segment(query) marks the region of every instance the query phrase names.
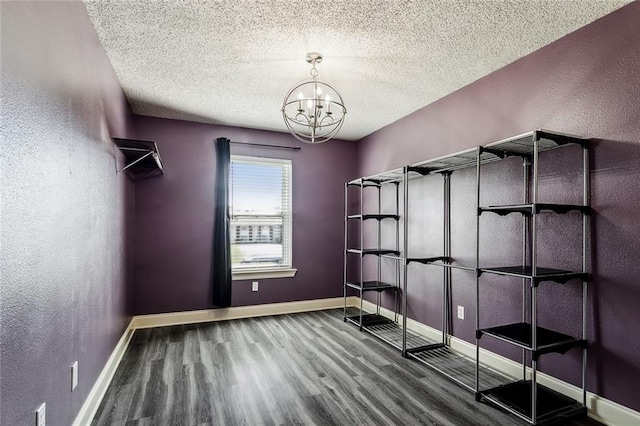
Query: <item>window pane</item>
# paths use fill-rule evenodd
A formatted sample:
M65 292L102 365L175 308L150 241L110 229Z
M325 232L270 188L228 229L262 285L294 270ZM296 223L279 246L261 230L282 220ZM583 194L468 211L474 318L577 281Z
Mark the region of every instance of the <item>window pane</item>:
M231 241L232 257L232 266L235 271L260 269L290 268L290 190L291 184L290 161L248 157L232 156L230 183Z

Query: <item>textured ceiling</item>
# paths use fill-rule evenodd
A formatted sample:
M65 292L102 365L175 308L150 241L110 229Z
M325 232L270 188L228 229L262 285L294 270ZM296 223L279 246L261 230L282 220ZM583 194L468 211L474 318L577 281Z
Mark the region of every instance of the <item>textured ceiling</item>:
M87 10L135 114L280 131L286 131L280 111L284 95L298 81L309 77L309 66L304 60L306 52L317 51L324 55L324 62L318 66L320 79L331 82L342 94L349 112L338 138L356 140L498 69L628 3L622 0L462 0L418 1L385 0L315 1L240 0L232 1L85 1Z

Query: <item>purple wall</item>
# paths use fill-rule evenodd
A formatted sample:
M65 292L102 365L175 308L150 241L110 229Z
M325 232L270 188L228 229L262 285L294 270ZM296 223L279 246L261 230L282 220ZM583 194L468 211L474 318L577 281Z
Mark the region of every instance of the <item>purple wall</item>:
M592 204L595 208L589 329L589 390L639 411L640 401L637 397L637 379L640 375L640 283L640 223L637 219L640 206L640 58L640 31L640 2L635 2L366 137L358 143L358 175L370 174L494 141L538 128L544 128L596 138L592 155ZM452 179L453 256L459 260L472 262L475 222L473 211L474 171L455 172ZM545 296L539 312L543 325L578 334L574 322L579 320L579 284L565 286L542 284L540 294ZM579 194L570 189L577 184L579 153L572 152L544 155L541 187L546 200L559 201L566 197L579 202ZM503 258L519 261L520 218L501 220L483 215L481 258L488 264ZM519 316L519 285L501 278L483 278L482 326L517 320ZM576 267L574 259L579 252L579 227L569 218L543 218L544 236L543 259ZM438 295L440 274L414 267L410 289L410 316L437 327L439 305L430 294ZM520 164L511 161L487 167L485 175L499 191L483 192L483 205L496 200L509 201L519 193ZM455 272L452 305L467 305L467 321L454 320L454 334L469 341L473 338L474 280L463 272ZM542 369L565 380L578 383L580 354L574 350L564 357L553 355L543 358ZM412 212L419 224L431 220L440 225L439 210L419 211L420 189L414 189ZM505 345L483 342L483 346L511 356ZM436 177L424 183L437 194L440 182ZM416 249L429 250L429 244L413 241ZM510 243L506 235L514 235L518 241Z
M73 421L129 320L126 310L127 294L128 221L133 213L133 187L124 175L116 175L111 136L130 137L131 114L119 84L81 2L1 2L2 104L2 136L0 177L2 196L0 315L0 425L35 425L35 409L43 402L47 403L47 425L69 425ZM70 366L79 360L79 385L72 393Z
M299 151L232 145L232 153L293 159L293 267L299 270L294 278L260 279L260 291L251 293L251 281L233 281L232 305L237 306L336 297L342 296L343 210L343 183L353 177L355 169L355 143L336 140L316 146L299 143L288 134L147 117L135 116L136 138L157 141L166 173L161 177L142 181L136 185L136 246L135 313L140 314L192 310L211 308L211 263L213 230L215 165L214 140L219 137L226 137L234 141L302 147Z

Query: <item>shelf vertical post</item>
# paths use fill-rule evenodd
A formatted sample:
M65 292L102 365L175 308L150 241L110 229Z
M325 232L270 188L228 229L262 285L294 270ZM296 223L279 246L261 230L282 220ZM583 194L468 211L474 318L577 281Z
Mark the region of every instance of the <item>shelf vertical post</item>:
M364 221L365 220L360 220L360 255L359 253L360 261L359 265L360 271L360 288L359 292L360 298L359 328L361 332L363 328L363 301L364 295L363 286L364 278L363 274L364 252ZM363 218L364 210L363 202L364 184L364 178L360 178L360 213L361 219Z
M476 238L475 243L476 257L475 266L476 272L475 283L476 287L475 295L476 303L475 310L476 342L476 354L475 377L476 396L478 396L480 391L479 368L480 343L478 333L480 329L480 325L479 308L480 304L479 291L479 281L480 277L479 272L479 235L480 231L479 227L480 223L480 214L479 210L480 206L480 194L481 162L482 148L478 146L476 160Z
M533 424L537 424L537 360L534 354L537 350L537 283L532 277L531 288L531 320L532 352L531 411ZM539 151L539 135L534 131L533 140L533 158L532 162L533 172L533 203L537 204L539 195L538 187L539 161L538 163ZM531 273L534 278L537 274L537 216L534 211L531 221L532 222L531 239Z
M381 250L381 236L382 220L378 219L377 222L377 250ZM381 272L381 266L382 260L381 256L377 256L377 271L376 275L377 279L377 283L382 281ZM381 292L376 292L376 314L380 316ZM380 215L381 213L381 197L382 185L379 185L377 189L378 189L378 199L377 214Z
M526 215L523 215L522 242L522 262L523 266L530 264L530 260L528 257L529 250L528 249L529 239L530 217ZM527 205L530 201L530 195L529 191L530 183L530 167L531 163L528 158L523 158L523 203ZM527 323L527 278L522 278L522 322ZM522 352L522 377L524 381L526 379L527 363L527 351L523 347Z
M398 289L400 282L400 267L399 262L404 259L402 253L395 262L395 279L396 291L394 291L394 319L396 323L398 319ZM395 250L399 252L400 250L400 223L399 219L395 221L396 230L395 234L396 240ZM396 216L400 215L400 209L399 205L400 201L399 196L399 182L395 182L396 198L396 205L395 212Z
M448 258L451 256L450 243L451 236L450 227L450 172L445 172L443 175L443 208L444 256ZM443 270L443 294L442 343L447 344L451 330L450 329L450 308L451 300L450 287L451 283L450 281L451 269L446 267Z
M590 176L589 149L587 145L582 146L583 158L583 205L590 208ZM587 274L587 256L590 249L589 245L590 216L587 212L583 212L582 218L583 222L582 237L582 272ZM588 278L584 278L582 282L583 304L582 309L582 339L586 341L587 337L587 322L588 300ZM582 395L583 405L586 406L587 357L587 349L585 346L583 350L582 375Z
M344 315L343 320L346 321L347 317L347 260L348 238L348 182L345 182L344 189L344 251L343 255L344 259L344 273L343 277L344 279L343 284L344 302L343 313Z
M537 411L537 362L536 357L532 353L532 374L531 387L532 385L531 394L531 413L532 423L536 425ZM537 349L536 335L537 311L536 307L537 299L537 286L533 285L532 288L531 302L532 306L532 347L535 352Z
M403 203L404 205L404 212L403 216L404 226L403 239L404 237L403 246L404 244L403 257L402 255L404 266L402 298L402 316L403 320L402 331L402 356L406 358L407 340L407 271L408 245L408 197L409 193L408 188L408 166L403 167L404 197Z

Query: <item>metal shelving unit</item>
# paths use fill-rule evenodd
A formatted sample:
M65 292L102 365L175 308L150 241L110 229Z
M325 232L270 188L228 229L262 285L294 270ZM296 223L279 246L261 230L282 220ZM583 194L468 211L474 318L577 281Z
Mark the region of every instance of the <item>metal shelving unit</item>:
M146 178L159 175L164 174L164 170L159 151L155 142L151 141L138 140L119 138L112 138L115 146L123 155L126 162L121 168L116 162L117 172L127 171L130 177L136 182Z
M426 257L413 257L408 250L409 230L408 220L405 221L404 236L404 249L407 254L404 270L404 281L408 282L408 271L410 263L439 267L443 269L442 286L442 304L441 339L437 343L415 350L407 349L407 355L435 370L469 391L474 392L476 388L475 377L475 360L450 349L452 314L450 307L451 303L452 269L464 270L472 273L476 273L476 268L456 261L452 258L451 247L451 176L455 171L472 167L476 167L478 155L478 147L454 154L410 165L405 168L405 217L409 218L409 183L416 178L437 175L442 176L443 186L442 207L443 251L434 256ZM482 365L486 386L496 386L510 382L508 378L494 370ZM487 161L492 161L489 157L484 156Z
M344 320L353 323L400 350L403 356L421 362L475 394L476 400L489 402L532 424L537 424L586 414L587 286L589 278L587 263L590 206L589 161L588 141L578 137L537 129L522 135L442 157L417 163L385 173L354 180L345 184ZM409 190L410 180L439 174L443 180L443 251L426 257L409 255ZM538 178L539 153L571 145L582 147L583 189L583 204L539 203ZM407 329L407 297L408 269L410 264L442 268L442 321L440 338L433 341ZM577 212L582 218L582 268L578 271L538 266L538 217L540 213L562 215ZM451 256L451 176L455 171L474 167L476 174L476 204L475 265L462 264ZM566 284L577 279L582 282L582 335L578 337L539 326L537 313L538 287L543 282ZM517 214L522 215L522 265L480 266L480 217L490 213L502 216ZM519 322L481 328L480 323L480 278L489 274L521 279L522 285L522 318ZM474 273L469 282L475 281L475 326L476 332L475 359L451 349L451 296L452 274L453 269ZM482 206L480 202L481 167L510 157L519 157L524 164L522 204ZM563 353L574 348L582 348L582 401L578 401L540 385L537 379L537 363L540 357L549 353ZM509 377L480 363L480 342L485 336L519 348L522 352L522 377ZM395 184L396 211L388 215L380 212L380 188L387 184ZM396 221L396 243L394 249L381 249L380 224L386 219ZM370 187L378 189L378 212L369 214L363 211L363 192ZM364 223L367 219L377 221L377 247L364 249ZM381 259L386 257L397 260L395 282L389 283L381 281ZM394 291L394 319L380 315L380 294L384 291ZM367 281L363 279L363 260L366 255L378 256L377 279ZM358 315L347 316L346 301L348 287L358 290L361 302ZM348 190L352 185L360 188L360 213L348 215ZM347 281L348 256L359 256L360 282ZM360 247L348 248L349 222L360 222ZM375 313L363 312L362 298L367 290L378 293ZM399 184L403 185L403 215L399 214ZM399 228L401 218L404 222L402 246L400 249ZM400 277L399 261L404 271Z
M403 169L397 169L388 172L356 179L345 184L345 218L344 222L345 242L344 267L344 320L357 325L361 331L366 331L392 346L404 352L408 342L415 347L421 347L431 343L419 334L408 331L399 322L399 295L405 300L406 288L401 288L400 278L401 266L405 259L400 249L400 185L404 179ZM395 248L382 248L382 223L385 219L395 222ZM387 214L382 212L382 188L388 185L395 187L395 211ZM393 292L394 300L393 319L381 315L381 292ZM360 305L357 315L348 315L346 302L348 288L357 290L360 300ZM364 192L371 187L377 194L377 213L364 213ZM376 221L376 248L365 248L365 221ZM349 214L349 187L359 188L359 196L360 214ZM365 280L364 257L369 256L376 256L376 278L372 280ZM357 222L360 226L359 247L355 248L349 247L349 223ZM363 310L363 300L365 292L376 292L376 310L373 314ZM382 278L383 259L390 259L394 265L394 282L384 282ZM358 258L359 280L350 280L348 272L349 257ZM402 324L406 324L406 308L402 313L403 319Z
M476 252L476 399L487 401L512 413L531 424L544 422L586 414L586 367L587 347L586 332L588 275L587 270L588 235L590 206L589 201L589 149L587 140L573 136L538 130L478 148L476 186L477 193ZM538 215L543 212L564 214L578 211L582 217L582 270L572 271L538 266ZM578 144L582 149L583 187L583 203L579 205L539 203L539 152ZM537 312L539 283L546 282L563 284L579 279L582 283L582 336L576 337L538 326ZM479 247L481 216L485 213L494 213L503 216L514 213L522 215L522 265L512 266L480 267ZM480 280L484 274L493 274L522 279L522 321L490 327L480 327ZM495 161L513 156L521 158L524 166L523 179L523 204L480 207L480 175L481 165L488 161ZM583 352L582 363L582 401L580 402L540 385L537 379L539 357L550 352L563 353L573 348L581 348ZM483 337L489 337L522 348L522 377L507 384L481 389L479 384L481 371L479 362L480 342ZM482 161L482 155L489 156L490 160Z

